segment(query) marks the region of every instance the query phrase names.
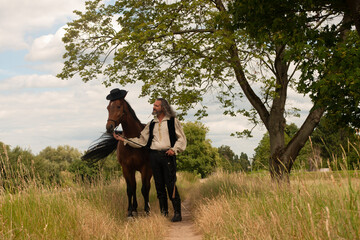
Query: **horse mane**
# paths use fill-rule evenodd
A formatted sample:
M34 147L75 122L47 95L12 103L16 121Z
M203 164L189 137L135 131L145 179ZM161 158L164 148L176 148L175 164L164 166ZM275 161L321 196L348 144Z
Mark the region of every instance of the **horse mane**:
M130 113L134 119L136 121L140 123L142 122L140 121L135 113L135 112L129 103L124 99L123 99L126 104L128 108Z

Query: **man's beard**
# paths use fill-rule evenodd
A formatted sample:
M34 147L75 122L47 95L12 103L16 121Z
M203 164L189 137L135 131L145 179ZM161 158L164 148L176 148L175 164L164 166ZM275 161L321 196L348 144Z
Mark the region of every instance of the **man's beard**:
M152 113L153 116L157 116L162 112L160 111L159 111L153 110Z

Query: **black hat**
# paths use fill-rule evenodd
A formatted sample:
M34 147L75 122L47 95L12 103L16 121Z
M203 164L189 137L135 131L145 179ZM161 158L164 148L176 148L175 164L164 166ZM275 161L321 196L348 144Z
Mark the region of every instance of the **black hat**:
M106 98L106 99L111 101L113 100L125 98L125 97L127 93L127 91L123 90L118 89L120 88L116 88L112 90L111 90L109 95Z

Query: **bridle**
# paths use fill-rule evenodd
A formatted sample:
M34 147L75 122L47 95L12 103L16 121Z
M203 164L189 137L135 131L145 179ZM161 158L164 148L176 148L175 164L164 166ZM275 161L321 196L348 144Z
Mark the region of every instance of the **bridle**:
M124 117L125 117L126 113L124 112L123 112L119 119L120 120L116 120L109 118L107 120L108 123L109 121L114 123L116 128L121 122Z
M110 122L114 122L116 128L117 125L118 127L117 121L109 118L107 121L107 122L112 121Z
M114 126L116 130L117 126L118 127L124 117L125 117L126 113L123 109L123 112L121 114L119 119L117 120L116 120L109 118L108 117L107 122L112 122L116 125Z

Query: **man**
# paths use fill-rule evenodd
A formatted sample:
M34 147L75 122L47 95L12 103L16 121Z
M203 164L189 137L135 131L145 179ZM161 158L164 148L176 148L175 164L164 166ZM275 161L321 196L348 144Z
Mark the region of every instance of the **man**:
M171 221L174 222L182 221L181 210L181 200L177 188L175 184L176 180L176 155L186 149L186 138L180 122L176 117L176 114L166 100L162 98L158 98L153 105L153 111L154 119L146 125L139 137L126 139L114 133L114 137L118 140L123 141L125 145L128 144L133 147L138 148L142 146L150 148L150 160L152 169L161 212L164 216L168 216L168 203L167 194L172 202L174 210L174 215Z

